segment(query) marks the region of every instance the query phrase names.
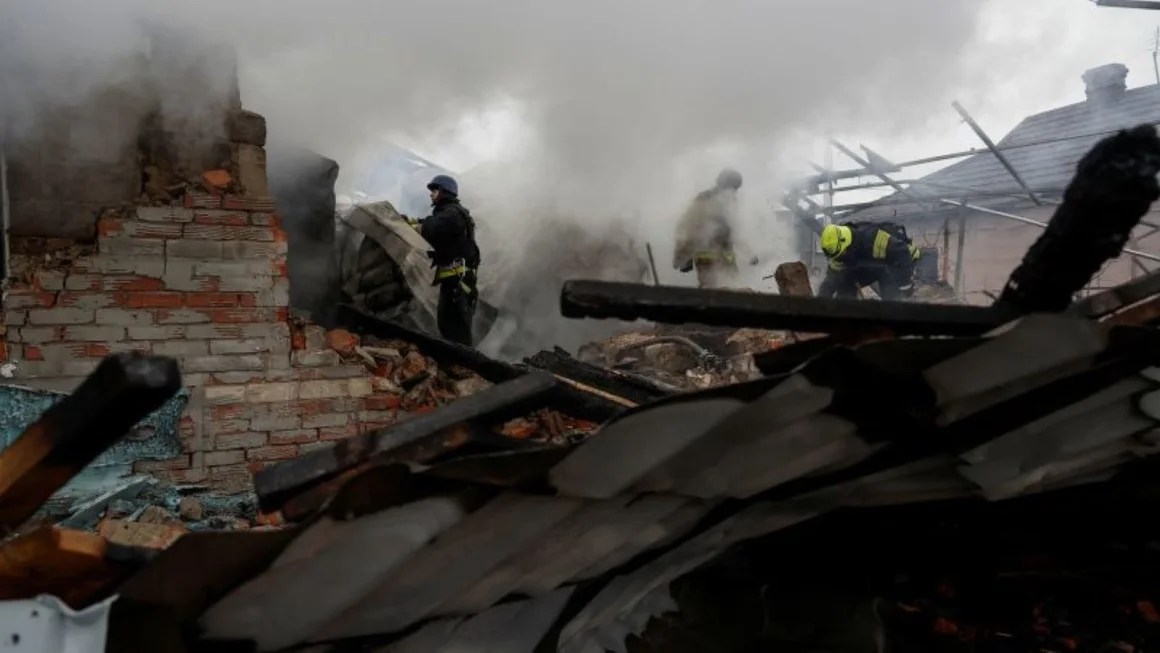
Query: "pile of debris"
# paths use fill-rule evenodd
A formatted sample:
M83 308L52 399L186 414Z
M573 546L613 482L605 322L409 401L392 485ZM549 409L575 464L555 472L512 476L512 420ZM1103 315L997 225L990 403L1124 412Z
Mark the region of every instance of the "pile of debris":
M751 380L760 376L753 362L753 355L779 348L790 339L785 332L754 329L726 329L692 325L667 326L659 325L650 330L627 333L579 347L576 359L588 364L644 377L674 392L701 389Z
M494 384L465 366L454 364L440 365L433 357L425 355L417 344L398 338L382 338L371 335L361 337L345 329L324 330L320 327L300 322L293 323L291 332L295 349L313 352L330 352L341 362L362 364L372 375L372 387L376 393L391 398L385 405L400 412L398 419L429 413L440 407L458 399L470 396L491 388ZM555 410L544 408L495 428L494 433L515 439L558 444L576 441L593 432L598 427L595 422L574 418Z

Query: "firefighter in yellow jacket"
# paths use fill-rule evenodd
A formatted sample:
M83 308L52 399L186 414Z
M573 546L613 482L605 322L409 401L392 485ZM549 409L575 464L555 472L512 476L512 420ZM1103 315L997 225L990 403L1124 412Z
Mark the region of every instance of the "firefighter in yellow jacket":
M879 296L885 300L899 300L913 292L913 278L920 251L913 243L902 226L891 223L867 223L828 224L821 233L821 248L829 263L827 274L818 293L819 297L857 298L859 289L877 283Z
M739 274L732 241L732 224L736 212L737 192L743 183L741 173L727 168L719 174L714 188L698 194L679 222L677 228L673 267L682 272L696 270L699 288L712 288L725 286Z

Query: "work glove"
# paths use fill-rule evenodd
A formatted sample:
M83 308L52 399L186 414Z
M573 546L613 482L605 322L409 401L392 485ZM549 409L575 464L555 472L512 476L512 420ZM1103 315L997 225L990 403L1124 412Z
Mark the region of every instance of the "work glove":
M409 217L410 216L402 215L403 219L407 222L407 224L418 232L421 226L421 221L417 219Z
M690 259L683 264L678 270L683 273L687 273L693 270L694 266L692 259Z

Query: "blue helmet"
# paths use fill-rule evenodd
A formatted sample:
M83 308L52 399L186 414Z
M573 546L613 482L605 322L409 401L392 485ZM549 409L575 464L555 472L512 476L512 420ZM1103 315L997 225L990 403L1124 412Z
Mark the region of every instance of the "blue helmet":
M445 175L437 175L427 185L428 190L440 190L453 196L458 196L458 184L452 177Z

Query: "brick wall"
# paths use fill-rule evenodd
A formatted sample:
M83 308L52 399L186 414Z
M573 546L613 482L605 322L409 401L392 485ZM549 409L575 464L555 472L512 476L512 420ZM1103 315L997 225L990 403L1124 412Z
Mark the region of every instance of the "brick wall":
M4 337L0 351L12 381L38 388L70 390L107 354L132 349L177 358L192 394L189 408L180 425L184 454L170 461L139 461L137 469L175 482L206 483L230 492L247 489L252 470L271 461L293 458L306 449L395 421L400 396L375 392L378 385L361 364L345 364L319 327L292 327L288 314L287 244L270 200L188 194L182 207L143 207L106 213L99 219L96 250L69 258L14 257L13 278L4 299Z

